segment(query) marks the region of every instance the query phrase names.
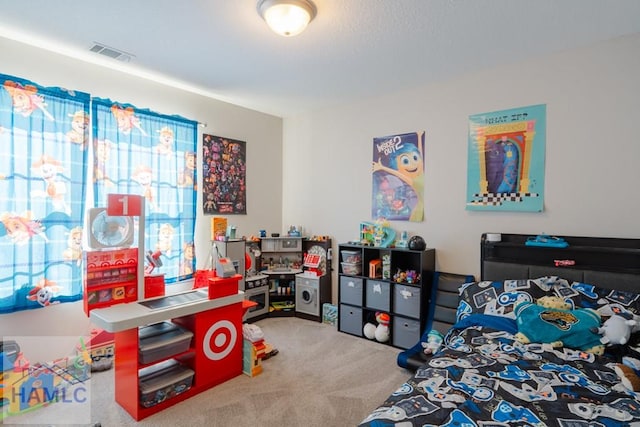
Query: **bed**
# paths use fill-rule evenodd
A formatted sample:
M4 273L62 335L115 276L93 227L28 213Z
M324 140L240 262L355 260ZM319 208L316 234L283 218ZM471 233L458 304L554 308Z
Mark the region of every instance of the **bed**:
M605 314L612 306L633 316L640 313L640 239L617 239L561 236L570 245L565 248L527 246L530 235L503 234L498 238L484 234L481 240L481 279L463 284L460 288L456 322L446 334L443 347L416 369L414 374L361 422L361 426L548 426L613 426L640 425L640 396L622 384L613 366L625 356L638 356L634 347L638 333L626 345L607 346L602 356L578 349L534 342L524 344L514 338L518 329L516 310L519 316L523 301L535 302L543 296L559 296L574 308L592 309Z

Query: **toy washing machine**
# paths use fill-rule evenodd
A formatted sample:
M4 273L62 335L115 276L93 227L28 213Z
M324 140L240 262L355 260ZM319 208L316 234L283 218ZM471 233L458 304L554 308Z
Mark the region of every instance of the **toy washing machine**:
M295 309L296 313L302 313L320 318L320 312L319 289L320 277L303 274L298 274L296 277L296 283L295 287L296 293Z

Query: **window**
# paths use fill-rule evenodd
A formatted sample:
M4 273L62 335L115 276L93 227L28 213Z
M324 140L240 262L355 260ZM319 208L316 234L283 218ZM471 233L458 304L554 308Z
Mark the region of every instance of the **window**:
M166 284L191 277L195 266L193 240L195 225L196 179L196 143L197 123L177 116L167 116L102 99L92 98L87 94L55 87L43 87L24 79L0 74L0 190L0 314L82 299L83 284L83 242L86 238L85 213L90 206L105 206L109 193L140 194L145 198L145 250L161 253L162 266L155 272L164 274ZM87 202L88 182L92 182L93 201ZM93 123L93 145L90 138L91 123ZM92 151L93 163L88 159Z
M0 313L4 313L82 299L82 233L85 210L84 199L86 191L87 151L89 124L89 94L52 87L42 87L27 80L0 74L0 172L0 278Z
M94 172L94 206L106 206L107 193L139 194L145 197L145 249L154 252L160 252L163 266L159 271L165 274L165 282L170 283L182 278L192 277L194 266L193 238L195 226L196 182L196 141L197 123L174 116L167 116L102 99L93 98L92 103L93 118Z

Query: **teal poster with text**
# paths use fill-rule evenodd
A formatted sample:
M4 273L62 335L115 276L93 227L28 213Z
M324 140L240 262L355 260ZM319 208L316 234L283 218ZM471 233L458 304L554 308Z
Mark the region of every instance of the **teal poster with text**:
M468 164L467 195L466 210L542 212L544 208L544 185L546 122L546 105L530 106L473 115L469 117Z

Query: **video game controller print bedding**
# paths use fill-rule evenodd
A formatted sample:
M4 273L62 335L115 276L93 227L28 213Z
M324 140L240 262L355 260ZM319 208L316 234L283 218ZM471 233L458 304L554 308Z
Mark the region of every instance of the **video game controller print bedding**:
M584 283L570 283L554 276L532 280L493 282L475 282L467 284L462 289L457 323L449 332L441 349L420 368L382 404L362 420L361 426L393 426L398 427L421 426L558 426L562 427L601 426L605 427L640 425L640 401L634 392L625 388L610 364L613 360L610 353L600 356L565 347L555 348L548 344L533 343L523 344L514 339L516 328L513 306L522 300L533 301L545 295L561 296L577 308L601 308L610 304L640 314L640 298L637 294L601 289Z

